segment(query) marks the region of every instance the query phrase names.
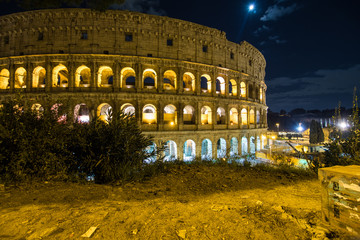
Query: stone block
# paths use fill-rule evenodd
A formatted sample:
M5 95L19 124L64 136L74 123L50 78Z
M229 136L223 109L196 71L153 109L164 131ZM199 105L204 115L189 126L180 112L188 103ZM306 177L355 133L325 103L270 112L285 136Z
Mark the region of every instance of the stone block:
M322 214L323 220L340 230L348 232L353 235L360 237L360 166L354 165L348 166L336 166L319 169L318 173L322 188L322 193L321 197L322 205Z

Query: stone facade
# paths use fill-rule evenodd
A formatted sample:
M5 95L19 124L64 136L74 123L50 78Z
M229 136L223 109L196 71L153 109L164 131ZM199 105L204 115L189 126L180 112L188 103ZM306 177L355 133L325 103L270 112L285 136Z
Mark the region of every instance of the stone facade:
M121 111L133 112L144 132L154 136L156 140L172 141L170 155L185 160L195 156L222 157L224 153L237 154L252 152L263 147L267 128L266 86L264 80L266 63L262 54L250 44L244 41L239 44L228 41L224 32L197 24L171 18L124 11L112 11L98 12L86 9L60 9L56 10L42 10L13 14L0 17L0 101L16 96L20 92L26 100L29 107L38 109L67 101L69 106L68 117L73 117L77 121L86 121L96 115L104 117L107 109L112 108L114 112ZM54 103L48 103L48 95Z

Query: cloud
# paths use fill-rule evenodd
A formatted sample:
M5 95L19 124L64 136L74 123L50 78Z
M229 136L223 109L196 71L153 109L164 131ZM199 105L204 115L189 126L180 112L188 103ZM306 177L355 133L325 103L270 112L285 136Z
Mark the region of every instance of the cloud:
M286 40L280 39L280 37L278 36L269 36L268 38L269 40L274 42L278 44L283 44L287 42Z
M115 9L126 10L151 14L156 15L164 15L167 13L162 9L160 7L160 0L125 0L125 1L122 5L116 4L112 5L112 8Z
M286 15L288 15L295 11L297 8L297 4L295 3L289 6L282 6L278 5L279 3L286 2L284 1L278 1L277 4L276 4L269 7L268 8L265 13L260 19L262 21L275 21L282 17Z
M351 106L353 90L354 86L359 86L360 74L360 64L344 69L321 69L313 72L311 76L307 76L296 78L282 77L271 79L267 82L268 87L267 96L267 102L271 109L278 110L282 108L290 110L299 107L309 109L320 108L320 109L337 107L338 101L345 103L345 106L350 107Z
M264 25L262 25L262 26L255 30L254 33L256 35L258 35L263 32L267 32L271 30L270 29L268 26Z

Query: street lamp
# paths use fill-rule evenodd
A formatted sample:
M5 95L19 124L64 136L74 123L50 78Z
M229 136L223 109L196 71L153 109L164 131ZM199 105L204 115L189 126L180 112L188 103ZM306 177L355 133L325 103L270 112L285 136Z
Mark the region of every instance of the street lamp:
M277 130L279 133L279 128L280 124L278 123L276 123Z

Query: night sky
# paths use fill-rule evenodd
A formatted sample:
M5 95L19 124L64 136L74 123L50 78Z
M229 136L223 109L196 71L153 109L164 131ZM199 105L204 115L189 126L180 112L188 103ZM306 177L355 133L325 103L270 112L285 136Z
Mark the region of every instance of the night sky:
M341 100L341 106L352 107L353 91L355 86L360 87L360 1L356 0L341 1L337 0L257 0L252 1L232 0L128 0L125 4L119 7L134 11L167 16L193 22L218 29L226 32L228 40L239 43L244 40L249 42L262 52L267 62L265 81L268 87L267 94L267 104L272 112L282 109L289 111L295 108L318 109L335 108ZM248 8L250 4L255 4L255 11L249 13Z

